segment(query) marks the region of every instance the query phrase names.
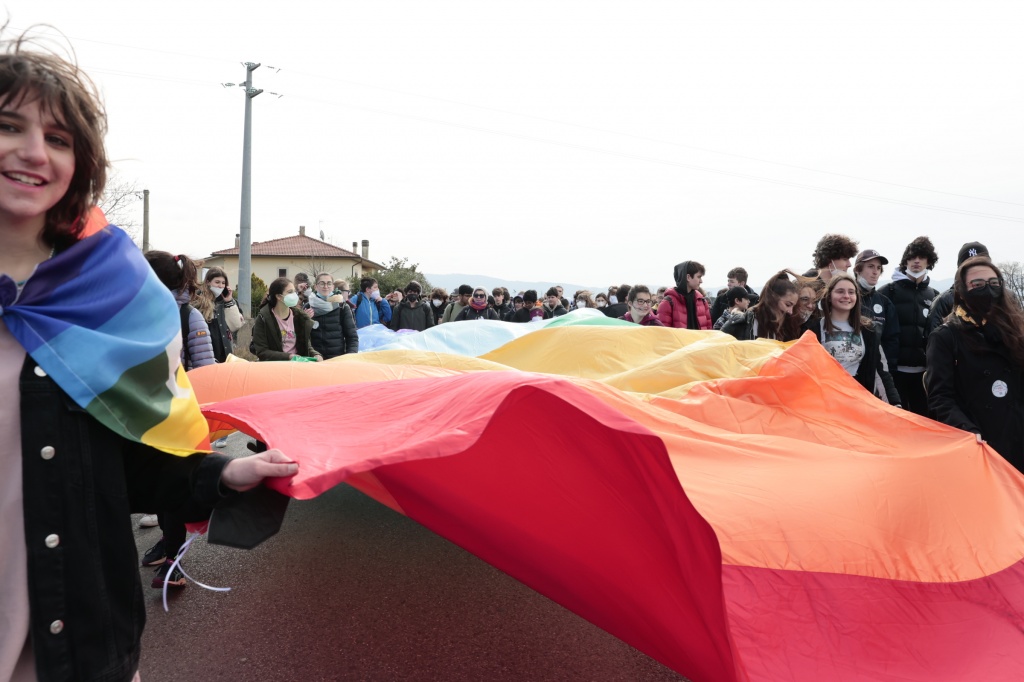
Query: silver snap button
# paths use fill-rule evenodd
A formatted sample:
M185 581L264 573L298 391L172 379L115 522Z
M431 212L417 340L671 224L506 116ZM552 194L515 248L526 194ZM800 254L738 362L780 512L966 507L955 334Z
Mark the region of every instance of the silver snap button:
M34 373L39 377L45 377L48 375L47 374L41 367L37 365L34 369Z
M52 634L59 634L63 631L64 627L63 621L59 620L54 620L50 625L49 629Z
M48 548L56 548L60 544L60 540L59 535L55 534L49 534L45 539L45 543Z
M44 460L48 460L52 459L55 455L55 449L51 446L45 446L40 450L40 455Z

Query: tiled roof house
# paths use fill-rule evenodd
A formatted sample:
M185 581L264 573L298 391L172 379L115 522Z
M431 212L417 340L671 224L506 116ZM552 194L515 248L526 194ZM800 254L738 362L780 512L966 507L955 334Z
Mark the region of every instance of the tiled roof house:
M251 271L268 284L275 279L282 276L292 278L299 272L304 272L313 278L316 270L326 271L338 279L373 274L384 267L368 258L369 240L363 240L360 254L308 236L300 225L299 234L261 242L253 242L251 246ZM238 266L239 242L237 234L234 247L213 252L203 263L204 267L220 267L225 271L233 287L238 280Z

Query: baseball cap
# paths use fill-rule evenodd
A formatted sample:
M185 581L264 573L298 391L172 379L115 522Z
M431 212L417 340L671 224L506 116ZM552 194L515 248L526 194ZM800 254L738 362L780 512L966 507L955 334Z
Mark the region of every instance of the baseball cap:
M858 265L868 260L879 259L882 265L886 265L890 262L878 252L872 249L865 249L856 256L855 265Z
M978 242L970 242L964 244L959 251L958 256L957 265L960 265L969 258L977 256L989 256L989 252L986 246Z

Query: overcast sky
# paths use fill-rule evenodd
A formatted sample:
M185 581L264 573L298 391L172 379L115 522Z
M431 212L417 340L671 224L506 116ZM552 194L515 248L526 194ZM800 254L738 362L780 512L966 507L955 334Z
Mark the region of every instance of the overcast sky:
M727 269L743 264L757 288L779 267L807 269L815 242L824 232L841 231L896 262L908 242L922 233L931 236L941 256L935 277L951 277L960 244L980 239L998 260L1024 260L1024 40L1024 2L1004 2L822 2L468 1L288 2L53 2L21 0L6 3L12 28L46 22L66 33L82 64L104 93L110 121L108 149L121 175L151 190L152 246L199 257L232 245L239 223L244 95L220 83L244 81L243 61L261 62L253 83L266 91L253 100L253 240L260 241L296 234L299 224L342 247L369 238L371 259L405 256L429 273L462 272L549 282L670 284L673 264L691 258L706 264L709 283L723 283Z

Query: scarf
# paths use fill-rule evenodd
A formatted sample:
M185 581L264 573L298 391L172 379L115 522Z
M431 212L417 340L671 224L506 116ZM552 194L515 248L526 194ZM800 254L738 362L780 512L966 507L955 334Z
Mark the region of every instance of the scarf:
M0 275L0 314L11 334L42 369L79 405L106 427L121 436L181 457L209 449L208 428L185 372L181 366L182 334L177 304L130 238L95 209L89 218L84 236L75 244L38 265L21 290L7 275Z
M469 305L475 310L479 311L488 308L487 298L481 299L471 298Z
M965 322L977 327L982 327L987 322L983 319L980 323L974 320L963 306L957 305L955 308L954 312L957 317Z

